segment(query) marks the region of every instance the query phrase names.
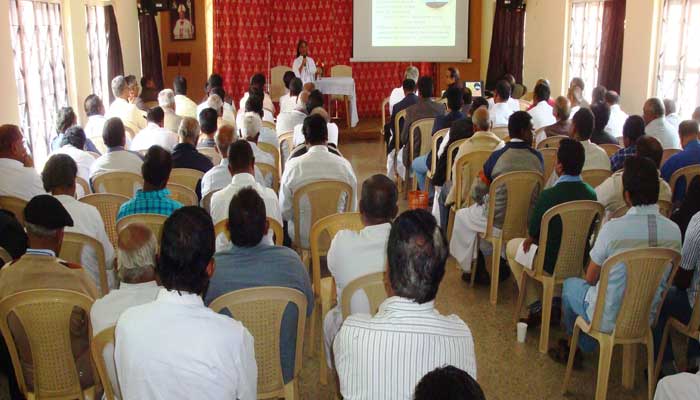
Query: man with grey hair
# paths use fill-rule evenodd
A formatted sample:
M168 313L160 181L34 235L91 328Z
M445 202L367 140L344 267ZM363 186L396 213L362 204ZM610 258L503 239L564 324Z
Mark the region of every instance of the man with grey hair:
M196 119L188 117L184 117L178 130L179 142L173 149L172 156L173 168L186 168L195 169L205 173L213 167L213 163L208 157L203 154L198 152L196 147L200 132L199 125ZM196 192L201 200L201 180L197 183Z
M536 144L548 137L555 136L568 136L571 127L570 114L571 110L569 101L565 96L560 96L555 99L553 110L553 115L557 122L551 125L544 127L545 128L536 135Z
M673 126L675 132L677 131L680 124L682 120L678 113L676 104L675 100L666 97L663 101L665 110L665 115L667 122Z
M139 110L137 106L129 102L130 89L127 81L124 76L119 75L112 79L111 85L112 91L115 98L108 110L106 116L107 119L115 117L121 119L125 127L135 134L147 126L145 115L143 111Z
M393 89L389 97L389 109L390 113L392 112L394 105L401 101L405 96L403 85L401 85L398 87ZM414 66L409 66L405 71L404 80L407 79L413 80L416 84L420 74L418 68Z
M644 103L643 112L643 118L646 125L645 130L645 135L651 136L657 139L661 144L664 149L681 149L681 144L677 132L670 123L666 120L665 113L665 106L661 99L657 98L650 98Z
M160 288L155 280L156 253L158 245L154 234L145 225L138 223L127 225L119 234L117 253L117 270L120 283L120 287L94 302L90 312L93 337L108 328L115 326L122 313L128 308L154 301ZM114 348L111 343L104 350L103 355L108 373L116 396L121 399L114 361Z
M176 114L175 95L174 91L171 89L164 89L158 93L158 102L164 113L164 122L163 124L164 128L172 132L177 132L179 128L182 118Z

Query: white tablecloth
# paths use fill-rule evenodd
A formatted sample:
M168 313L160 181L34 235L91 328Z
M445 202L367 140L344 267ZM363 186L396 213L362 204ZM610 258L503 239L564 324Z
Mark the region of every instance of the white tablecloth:
M314 82L315 87L321 91L325 95L343 95L348 96L350 105L349 109L350 115L351 127L355 127L359 121L357 109L357 105L355 83L354 79L351 77L324 77Z

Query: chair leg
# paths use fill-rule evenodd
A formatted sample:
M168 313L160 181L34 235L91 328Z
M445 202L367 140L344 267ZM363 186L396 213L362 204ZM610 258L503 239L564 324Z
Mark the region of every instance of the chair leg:
M351 120L349 112L349 100L348 96L345 96L344 99L345 107L346 119L347 127L350 128L351 126Z
M622 377L622 384L624 388L628 389L632 389L634 386L637 352L637 344L624 344L623 347L623 354Z
M520 287L516 304L514 315L514 323L517 323L519 321L526 293L526 285L528 277L528 274L523 270L522 274L520 278Z
M548 350L548 345L552 307L554 287L554 281L548 279L542 282L543 286L542 306L543 306L540 338L539 343L539 351L544 354L546 354Z
M596 391L595 400L605 400L607 392L613 348L614 342L611 337L604 335L599 340L599 347L600 349L599 354L598 373L596 385Z
M563 383L562 394L566 394L567 392L568 384L570 380L571 374L573 367L575 352L577 348L580 329L578 325L574 326L573 334L570 345L569 357L568 358L566 370Z
M646 344L647 358L647 371L651 371L654 367L654 346L653 333L649 329L647 336ZM654 396L657 377L657 375L652 375L648 373L648 400L652 400Z
M315 305L310 319L309 326L309 331L306 349L307 356L313 356L315 353L315 349L314 347L316 335L316 324L319 317L320 311L320 298L315 298Z
M658 356L654 370L654 379L658 378L662 367L663 361L663 357L669 338L671 325L668 321L664 329L662 339L660 345Z
M451 241L454 225L455 214L456 212L454 208L450 206L449 211L448 219L447 232L447 237L448 243Z
M472 256L471 265L471 272L470 287L474 288L475 282L475 278L477 273L478 263L477 264L477 259ZM476 241L476 245L478 250L479 240L480 240L478 236L477 236Z
M296 386L297 380L299 378L295 378L284 386L284 396L285 400L293 400L297 398L297 390Z
M491 271L491 280L490 297L490 301L492 305L496 305L497 303L499 281L500 259L501 252L502 238L498 237L493 239L492 243L493 247L493 251L491 263L492 264Z

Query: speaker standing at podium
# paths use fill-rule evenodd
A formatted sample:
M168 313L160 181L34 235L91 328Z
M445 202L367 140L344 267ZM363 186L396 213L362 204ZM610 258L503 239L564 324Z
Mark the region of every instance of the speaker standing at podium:
M308 57L308 43L303 39L299 39L297 46L297 56L293 62L292 69L296 76L301 79L303 84L311 83L315 80L316 68L314 60L310 57Z

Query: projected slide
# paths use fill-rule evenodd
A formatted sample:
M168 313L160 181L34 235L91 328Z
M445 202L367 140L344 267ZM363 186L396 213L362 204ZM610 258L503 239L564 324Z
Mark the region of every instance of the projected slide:
M458 0L372 0L372 47L420 47L424 46L443 47L450 47L455 46L456 30L456 4Z

